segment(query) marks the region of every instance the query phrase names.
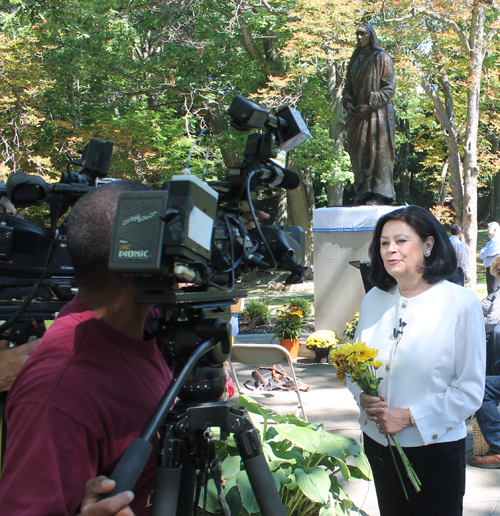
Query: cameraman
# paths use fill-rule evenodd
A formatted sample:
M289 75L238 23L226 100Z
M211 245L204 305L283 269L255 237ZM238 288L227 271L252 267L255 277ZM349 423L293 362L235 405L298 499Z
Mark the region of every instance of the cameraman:
M154 338L149 334L149 316L154 312L149 305L138 305L133 302L135 290L129 278L110 273L108 267L110 237L118 196L121 192L149 189L142 184L130 181L117 181L99 188L83 196L74 206L68 218L67 230L68 248L79 286L78 295L62 309L58 317L44 335L40 344L15 380L7 402L6 416L8 433L4 467L0 481L0 515L46 516L73 515L81 512L82 516L127 515L145 516L149 514L148 501L152 491L156 457L154 451L135 486L135 497L128 491L98 503L98 494L111 491L113 483L103 477L109 477L132 440L139 436L173 377Z

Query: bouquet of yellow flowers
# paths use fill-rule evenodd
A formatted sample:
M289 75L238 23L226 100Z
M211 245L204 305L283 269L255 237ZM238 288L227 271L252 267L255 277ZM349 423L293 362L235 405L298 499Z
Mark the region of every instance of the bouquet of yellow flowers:
M346 377L350 377L352 382L356 382L360 387L364 393L370 396L380 397L378 386L383 378L377 378L376 374L376 370L381 367L384 363L375 360L379 350L368 347L364 342L345 343L333 351L330 357L330 361L336 368L336 375L337 379L340 383L344 383ZM395 457L392 450L391 439L399 453L405 467L408 476L416 491L419 492L421 483L411 465L395 434L387 434L386 436L391 454L407 500L408 496Z

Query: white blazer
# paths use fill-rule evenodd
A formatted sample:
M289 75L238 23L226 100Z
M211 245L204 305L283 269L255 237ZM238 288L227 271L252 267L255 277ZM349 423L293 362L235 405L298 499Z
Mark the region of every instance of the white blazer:
M377 376L382 378L379 389L390 406L410 409L417 427L407 428L397 434L401 445L411 447L458 440L466 436L465 419L479 408L483 399L485 376L485 333L481 303L474 293L461 286L442 280L423 293L412 298L402 297L397 286L388 293L375 287L367 293L362 304L355 340L366 342L369 346L380 350L376 359L382 361L383 365L377 372ZM381 444L386 445L388 440L378 430L374 422L368 421L365 413L361 411L359 421L362 431ZM346 378L346 383L359 405L360 388ZM402 336L395 336L395 330L402 329Z

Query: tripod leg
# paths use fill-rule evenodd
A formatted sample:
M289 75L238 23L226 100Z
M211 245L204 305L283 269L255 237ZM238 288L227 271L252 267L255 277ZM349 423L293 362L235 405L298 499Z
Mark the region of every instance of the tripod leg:
M193 501L196 478L196 471L191 462L190 454L185 441L171 436L169 428L166 436L160 446L159 463L156 468L154 488L152 499L152 505L151 516L188 516L193 514Z
M258 432L253 426L249 418L246 417L241 419L245 421L244 428L234 435L236 444L246 470L253 491L258 503L262 516L286 516L286 512L265 458L263 454Z

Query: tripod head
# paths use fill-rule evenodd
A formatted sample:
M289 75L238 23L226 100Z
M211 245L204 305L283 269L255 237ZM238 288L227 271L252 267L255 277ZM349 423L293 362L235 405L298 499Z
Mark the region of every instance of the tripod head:
M195 477L201 463L209 461L215 482L218 473L219 497L224 514L229 514L222 495L220 473L213 443L207 433L210 428L220 428L220 439L225 439L232 433L263 516L285 516L285 511L261 447L260 438L243 407L230 407L220 402L226 381L223 363L229 355L231 344L230 307L238 297L246 297L246 291L219 292L171 291L158 294L163 311L162 317L151 326L164 340L168 355L176 361L174 377L140 437L134 440L123 456L111 477L117 484L108 497L133 488L153 449L152 442L161 428L161 436L153 497L152 516L167 514L174 516L185 516L195 513L200 490L195 494ZM138 292L136 302L155 302L156 293Z

